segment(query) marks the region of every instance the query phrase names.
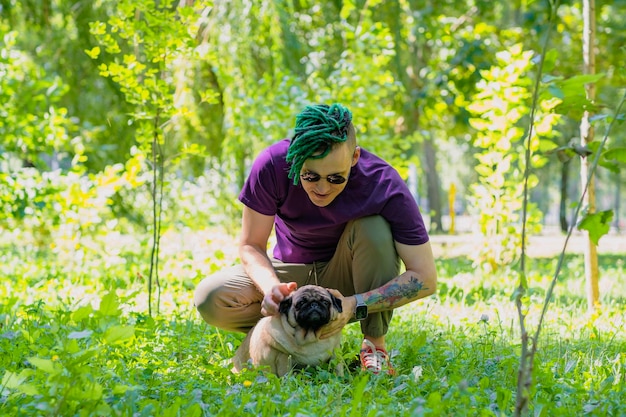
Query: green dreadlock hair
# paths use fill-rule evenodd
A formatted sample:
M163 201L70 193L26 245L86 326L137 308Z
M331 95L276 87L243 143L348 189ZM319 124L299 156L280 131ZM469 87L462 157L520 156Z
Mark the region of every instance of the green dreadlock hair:
M345 106L336 103L329 106L322 104L308 106L300 113L296 117L295 133L290 143L286 157L287 162L291 164L288 177L293 180L294 185L298 184L300 172L305 161L310 158L317 159L324 158L331 150L334 144L345 142L348 138L348 128L352 121L352 113Z

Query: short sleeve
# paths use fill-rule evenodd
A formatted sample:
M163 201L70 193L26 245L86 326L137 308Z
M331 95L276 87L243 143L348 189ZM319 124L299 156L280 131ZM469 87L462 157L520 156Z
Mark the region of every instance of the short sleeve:
M276 215L280 200L278 193L276 170L277 168L272 154L269 147L260 153L252 165L250 173L244 184L239 196L239 200L248 207L264 215Z

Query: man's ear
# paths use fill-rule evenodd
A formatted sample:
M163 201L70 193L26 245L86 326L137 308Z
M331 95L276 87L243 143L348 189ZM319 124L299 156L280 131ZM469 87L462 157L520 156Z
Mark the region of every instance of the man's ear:
M282 314L288 314L289 311L292 305L292 297L288 297L284 299L279 303L279 313Z
M351 167L354 167L358 161L360 157L361 149L359 146L357 146L354 151L352 161Z
M337 297L335 297L332 293L328 292L330 296L331 300L332 303L336 310L340 313L343 311L342 306L342 300Z

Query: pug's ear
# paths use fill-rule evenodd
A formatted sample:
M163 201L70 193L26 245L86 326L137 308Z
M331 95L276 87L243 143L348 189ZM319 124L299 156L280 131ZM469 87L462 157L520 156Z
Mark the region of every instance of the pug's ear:
M342 300L337 297L335 297L332 293L328 292L329 294L333 305L337 311L337 312L342 313Z
M284 299L279 303L279 313L282 314L288 314L289 310L291 309L292 303L292 297L288 297Z

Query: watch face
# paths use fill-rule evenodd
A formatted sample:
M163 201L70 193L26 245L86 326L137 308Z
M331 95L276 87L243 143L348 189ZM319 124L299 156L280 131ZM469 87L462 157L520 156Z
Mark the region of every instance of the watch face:
M356 320L362 320L368 317L368 310L366 305L356 306L355 316Z

